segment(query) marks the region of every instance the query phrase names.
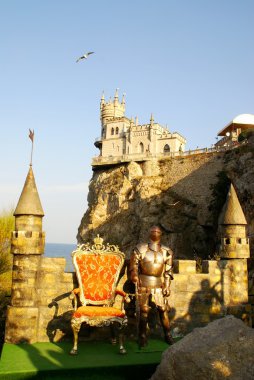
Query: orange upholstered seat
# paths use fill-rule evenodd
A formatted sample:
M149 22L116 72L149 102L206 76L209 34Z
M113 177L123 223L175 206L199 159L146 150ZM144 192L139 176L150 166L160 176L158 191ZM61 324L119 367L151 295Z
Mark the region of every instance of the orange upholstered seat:
M81 306L74 312L73 317L76 318L80 318L81 316L96 317L118 317L123 318L125 317L125 313L121 310L114 307L110 307L92 306Z

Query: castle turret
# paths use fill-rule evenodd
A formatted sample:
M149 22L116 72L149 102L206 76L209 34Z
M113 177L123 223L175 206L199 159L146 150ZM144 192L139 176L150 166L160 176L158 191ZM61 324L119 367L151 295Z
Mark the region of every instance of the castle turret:
M113 101L109 100L109 102L105 102L104 96L104 94L102 100L101 98L100 109L100 115L102 126L103 128L106 124L107 120L122 117L126 116L125 115L125 102L124 95L121 103L119 102L118 91L116 88L115 96Z
M221 280L220 280L223 293L223 301L226 308L226 313L235 315L237 317L245 319L249 312L250 306L248 303L248 280L247 259L250 255L249 242L246 233L246 228L247 222L237 196L234 186L231 183L227 198L219 219L219 224L220 244L219 255L221 259L218 263L221 273Z
M219 219L220 237L221 235L220 248L220 258L250 258L249 240L246 236L246 228L247 222L240 204L235 190L233 185L231 184L224 207L223 208Z
M12 234L11 251L13 255L13 274L12 283L11 304L7 310L6 331L5 338L6 342L14 343L27 342L37 342L38 300L36 290L36 284L41 260L41 256L44 252L45 235L42 231L42 218L44 215L37 189L32 168L32 166L30 166L26 180L14 214L15 218L15 230Z

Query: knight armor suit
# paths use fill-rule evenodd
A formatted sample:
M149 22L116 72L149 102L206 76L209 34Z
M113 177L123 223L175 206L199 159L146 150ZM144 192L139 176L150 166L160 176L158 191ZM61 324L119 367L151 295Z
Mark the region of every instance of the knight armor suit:
M170 248L160 244L161 235L162 233L159 227L153 226L150 230L150 241L147 243L141 243L136 246L132 253L130 261L130 276L131 280L136 286L136 296L140 311L139 328L139 346L144 347L147 343L147 320L150 307L149 305L151 301L155 303L160 316L160 320L164 331L165 341L169 344L173 343L172 337L170 333L170 324L168 314L168 305L167 298L170 294L170 284L173 277L172 273L173 267L173 253Z

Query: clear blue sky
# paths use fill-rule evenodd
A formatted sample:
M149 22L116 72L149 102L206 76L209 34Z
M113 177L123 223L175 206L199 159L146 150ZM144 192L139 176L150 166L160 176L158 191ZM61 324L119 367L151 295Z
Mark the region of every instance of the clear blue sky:
M0 123L1 133L0 156L0 210L16 205L29 167L30 151L29 128L35 130L35 141L33 165L38 189L45 214L44 227L47 242L75 243L78 226L87 206L88 183L92 175L91 158L98 153L93 144L96 137L100 135L99 102L103 89L107 98L114 95L115 88L119 87L119 94L126 92L126 117L138 116L141 123L148 122L152 111L154 120L187 137L187 149L209 146L215 142L216 133L237 115L243 113L254 113L254 22L254 0L197 0L117 1L7 0L0 3L1 80L0 85ZM87 61L75 62L86 50L95 52Z

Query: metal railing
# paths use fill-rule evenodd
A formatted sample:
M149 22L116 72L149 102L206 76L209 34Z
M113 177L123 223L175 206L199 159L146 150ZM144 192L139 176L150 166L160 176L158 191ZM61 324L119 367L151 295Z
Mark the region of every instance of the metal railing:
M239 143L234 145L214 146L210 148L197 148L192 150L188 150L183 152L179 151L180 152L164 152L153 154L149 152L137 153L129 154L125 154L118 156L111 156L105 157L101 156L93 157L92 160L92 166L101 165L107 165L133 161L147 161L155 158L159 159L160 158L167 158L184 157L202 154L223 152L229 150L231 150L243 144Z

